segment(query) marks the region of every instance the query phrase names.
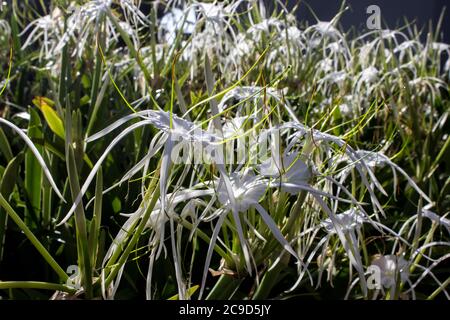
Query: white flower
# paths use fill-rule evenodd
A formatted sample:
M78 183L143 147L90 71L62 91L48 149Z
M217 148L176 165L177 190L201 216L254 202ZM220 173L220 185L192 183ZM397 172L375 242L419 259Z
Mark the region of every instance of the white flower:
M380 153L376 152L369 151L363 150L357 150L356 153L359 160L360 161L362 160L369 167L373 168L377 167L382 166L386 163L386 156Z
M450 51L450 45L449 45L445 43L433 42L432 44L432 48L440 53L444 51Z
M260 198L264 195L267 185L264 180L258 178L249 168L243 173L236 172L231 174L230 179L232 190L236 203L236 209L241 212L243 212L253 205L258 203ZM231 203L227 189L224 181L221 179L218 188L218 200L225 206L231 205Z
M395 286L398 280L399 275L401 282L406 282L409 277L409 264L403 257L399 257L395 255L386 255L377 259L372 262L372 266L376 266L380 269L381 283L385 288L390 288L393 286Z
M261 164L259 169L260 169L262 175L275 178L279 181L282 190L292 194L298 193L299 190L303 190L303 188L299 188L299 186L305 186L312 177L311 168L306 163L299 159L298 153L292 153L287 155L283 155L281 163L279 158L275 156L268 159ZM278 183L275 181L274 185Z
M345 71L336 71L328 74L324 77L321 79L320 79L318 83L321 84L326 81L330 81L328 82L333 83L339 84L346 80L347 79L347 75ZM321 64L320 67L323 67ZM326 70L323 71L327 72Z
M157 128L166 131L171 131L175 134L183 135L187 134L194 129L194 124L177 116L173 113L171 117L170 112L158 111L154 113L154 118L153 125Z
M353 112L352 102L353 98L353 96L351 95L347 95L343 97L342 102L339 106L339 109L342 115L347 116L352 116Z
M320 62L318 66L319 70L321 70L326 73L331 72L333 69L333 60L329 58L326 58L321 61Z
M116 29L115 23L110 19L116 19L112 13L113 0L94 0L85 3L79 7L76 3L72 3L68 11L72 13L67 19L67 28L54 50L54 54L59 54L67 43L72 39L75 45L74 55L76 54L81 57L86 47L89 40L92 40L98 29L102 18L105 17L105 44L106 48L110 48L112 44L118 41L119 37L119 33ZM139 41L137 33L138 26L129 24L138 22L145 24L145 17L141 11L129 0L119 0L119 4L125 17L126 21L116 21L120 27L132 40L134 47L139 47ZM111 13L110 17L107 16Z
M318 23L308 28L305 32L307 32L309 28L319 32L320 34L334 38L335 36L339 35L339 31L334 27L333 22L329 21L319 21Z
M375 81L378 77L379 70L372 66L363 70L360 75L360 81L367 83L370 83Z
M222 5L213 3L208 3L198 2L200 3L195 3L194 5L195 7L196 5L203 15L209 19L214 20L221 20L227 16L225 15L230 13L225 11Z
M226 121L223 124L222 131L223 129L223 135L224 139L237 139L242 135L244 134L244 125L246 122L250 122L250 118L254 118L252 117L248 117L245 116L241 117L236 117ZM212 122L211 121L210 126L211 126L210 130L211 132L214 128L214 123Z
M63 36L62 32L64 25L63 17L61 11L56 7L51 14L43 16L29 23L25 29L19 34L22 35L28 32L32 28L27 38L22 46L22 50L34 43L38 41L42 41L40 52L40 58L50 59L55 54L55 50L59 42Z
M339 227L342 231L346 232L357 229L364 223L365 219L360 215L358 211L352 208L340 214L336 214L336 220L338 225L333 224L332 220L329 217L321 222L321 226L324 227L327 232L331 234L336 234L337 232L336 228Z
M189 9L186 13L178 8L174 8L162 17L160 21L159 26L165 41L170 45L174 42L176 37L176 33L181 30L185 34L193 34L197 20L194 9ZM183 22L185 15L187 15L186 19L183 26Z
M219 138L213 134L202 130L200 126L198 126L191 122L179 117L172 113L172 117L171 117L169 112L159 111L154 112L153 125L157 128L164 131L170 133L170 137L173 141L194 142L198 142L208 144L218 142Z

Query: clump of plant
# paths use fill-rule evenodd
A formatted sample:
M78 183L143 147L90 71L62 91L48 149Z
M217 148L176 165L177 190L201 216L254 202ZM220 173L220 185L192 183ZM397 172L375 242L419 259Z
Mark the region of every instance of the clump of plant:
M438 42L438 30L421 42L419 33L411 25L407 29L370 31L352 38L338 27L345 8L333 19L302 27L280 1L271 12L259 1L197 2L155 2L120 0L52 1L47 6L14 0L0 12L1 69L0 110L0 295L5 298L74 299L257 299L302 297L360 299L448 299L449 218L448 107L449 45ZM31 260L39 262L33 273L25 267Z

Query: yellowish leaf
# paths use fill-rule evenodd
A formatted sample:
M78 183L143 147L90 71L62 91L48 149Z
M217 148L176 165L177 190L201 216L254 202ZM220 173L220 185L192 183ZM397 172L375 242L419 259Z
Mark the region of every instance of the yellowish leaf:
M63 122L55 110L50 106L54 105L53 101L45 97L36 97L32 102L40 109L43 114L46 121L52 131L58 136L63 139L65 139L65 131Z
M198 290L199 286L200 285L194 285L196 286L190 287L187 291L187 295L188 299L190 297ZM168 299L169 300L179 300L179 295L177 294L173 296Z

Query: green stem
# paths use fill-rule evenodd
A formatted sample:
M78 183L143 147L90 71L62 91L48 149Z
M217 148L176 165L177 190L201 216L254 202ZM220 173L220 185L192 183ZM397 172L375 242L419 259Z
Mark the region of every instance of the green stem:
M121 268L126 262L129 255L135 246L141 235L150 217L152 211L160 195L160 186L159 177L154 177L150 184L149 189L147 193L146 198L148 194L152 194L150 202L136 230L135 230L131 239L122 255L120 256L119 260L116 265L114 260L111 264L107 263L113 268L111 272L108 276L105 281L105 287L108 287L115 277ZM159 173L161 165L161 161L160 161L157 168L157 172Z
M235 278L230 275L221 275L219 279L205 300L220 300L229 299L239 287L243 280L244 279Z
M276 266L271 268L265 272L261 282L257 288L251 300L260 300L267 299L270 293L273 288L280 280L283 276L281 271L285 270L289 261L289 254L284 253L282 259Z
M450 284L450 276L445 282L430 295L426 300L432 300L441 292Z
M9 204L0 192L0 205L5 209L8 214L23 232L28 239L30 240L33 245L47 262L55 271L59 276L61 281L66 281L69 277L65 272L53 258L44 246L40 242L24 222L20 217Z
M40 289L56 291L61 291L66 292L70 294L75 294L76 290L65 285L53 283L44 282L30 281L10 281L4 282L0 281L0 289L17 289L15 288L24 289Z
M227 265L231 265L233 262L232 258L219 246L216 244L214 247L214 251L216 251L222 258L226 260L227 264ZM211 241L210 237L201 230L198 228L196 228L195 231L198 236L204 241L209 244ZM183 226L192 231L194 227L191 223L185 220L179 220L179 221Z

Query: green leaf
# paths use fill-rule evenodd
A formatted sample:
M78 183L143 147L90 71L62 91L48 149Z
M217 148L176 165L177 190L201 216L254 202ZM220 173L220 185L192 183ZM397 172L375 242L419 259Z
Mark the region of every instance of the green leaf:
M192 287L191 287L188 289L186 294L188 299L190 297L198 290L199 286L200 285L196 285ZM177 294L173 296L168 299L169 300L179 300L179 295Z
M115 197L112 202L112 206L113 210L114 213L118 213L121 209L121 202L119 198L117 197Z
M97 171L97 176L95 192L95 197L93 218L91 224L91 228L89 234L89 242L91 250L91 263L93 268L95 268L97 258L98 250L98 245L100 234L101 221L102 211L103 185L103 178L101 166L98 172Z
M25 215L25 221L28 223L27 219L30 219L33 213L37 219L40 213L41 203L42 170L42 169L38 161L34 155L30 150L27 150L25 157L25 186L32 212L30 212L30 208L27 208ZM43 139L42 126L39 116L36 111L31 108L29 109L30 115L30 120L28 130L28 137L32 140L39 139ZM36 145L36 148L41 155L43 152L43 147Z
M65 134L63 133L65 132L63 123L54 109L53 109L49 106L45 104L42 106L42 110L44 117L48 124L51 130L58 136L63 139L64 139Z
M13 158L13 156L11 148L7 138L3 130L0 127L0 150L5 157L8 162Z
M86 296L88 299L92 297L92 271L90 259L89 247L86 222L85 215L82 202L77 207L75 213L75 220L77 239L77 243L78 259L81 271L81 279L86 292ZM69 180L70 190L71 188L72 200L74 201L80 192L80 187L78 177L78 173L76 167L74 151L71 144L68 143L66 153L66 162Z
M8 199L10 195L13 192L17 177L18 177L18 172L20 165L23 160L23 153L21 153L13 158L9 163L5 170L0 183L0 192ZM3 208L0 207L0 261L2 261L4 245L6 228L7 222L7 215Z

